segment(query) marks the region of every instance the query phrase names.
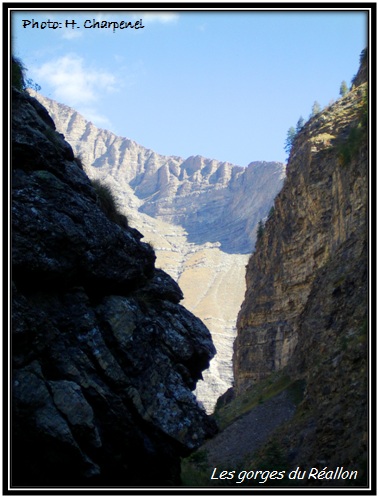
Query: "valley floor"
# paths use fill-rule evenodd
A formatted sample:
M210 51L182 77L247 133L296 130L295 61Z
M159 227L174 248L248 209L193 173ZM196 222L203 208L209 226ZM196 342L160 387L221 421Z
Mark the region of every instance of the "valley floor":
M222 406L216 406L215 417L219 426L220 432L211 439L206 441L197 451L182 461L182 482L184 486L199 486L203 487L226 486L236 486L239 473L244 470L251 470L252 461L258 454L262 448L267 446L262 460L258 455L259 468L264 469L269 468L279 470L286 470L286 462L281 456L282 451L269 441L275 433L295 416L299 404L303 396L303 381L292 381L288 376L281 373L275 373L252 390L239 397L233 399ZM229 480L216 478L222 471L235 472L233 478ZM260 485L256 482L244 482L244 486Z
M219 464L219 470L225 470L228 462L239 462L241 465L245 459L259 448L272 434L275 429L288 420L295 414L296 407L287 391L284 391L263 403L259 404L246 414L242 416L222 431L215 437L206 443L203 447L208 453L208 460L216 465Z

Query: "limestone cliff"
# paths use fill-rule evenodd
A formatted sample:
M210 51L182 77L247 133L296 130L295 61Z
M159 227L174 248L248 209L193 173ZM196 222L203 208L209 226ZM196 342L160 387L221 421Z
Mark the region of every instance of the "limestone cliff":
M216 431L215 425L198 403L192 391L215 352L209 332L202 322L179 304L183 293L170 276L155 267L155 255L151 246L141 241L142 235L128 224L124 217L109 211L102 193L87 177L71 148L55 130L54 123L44 107L26 93L13 89L12 115L12 409L11 486L150 486L179 484L179 457L190 452Z
M290 155L284 187L275 200L273 212L265 224L264 230L249 261L246 277L247 291L238 317L237 336L234 346L234 372L236 394L241 394L274 372L284 369L295 379L303 379L306 387L300 417L279 436L290 465L325 466L349 465L353 468L363 469L367 447L366 400L367 380L367 277L368 155L366 121L367 113L367 76L361 68L358 79L349 93L309 120L296 137Z
M99 129L73 109L31 91L34 96L46 107L56 123L57 128L71 145L76 154L80 155L91 177L107 178L123 200L124 205L131 209L147 214L154 218L183 228L187 233L188 241L196 244L217 243L222 251L233 254L250 254L256 239L256 228L259 220L267 215L273 199L281 187L284 174L284 164L277 162L256 161L249 164L247 168L198 156L191 156L186 159L176 156L164 156L142 146L130 139L118 136L107 130Z
M183 305L201 319L210 330L217 352L196 391L198 397L210 413L213 409L217 398L231 386L233 342L236 334L236 319L245 291L245 272L248 256L254 246L258 221L266 216L276 195L281 187L284 175L284 165L276 162L255 162L244 168L194 155L184 160L175 156L162 156L126 138L117 136L109 131L98 128L74 110L69 107L32 92L51 114L57 127L83 161L83 167L90 178L100 179L111 187L117 198L120 209L144 235L145 239L153 244L157 257L157 265L170 274L180 286L184 295Z

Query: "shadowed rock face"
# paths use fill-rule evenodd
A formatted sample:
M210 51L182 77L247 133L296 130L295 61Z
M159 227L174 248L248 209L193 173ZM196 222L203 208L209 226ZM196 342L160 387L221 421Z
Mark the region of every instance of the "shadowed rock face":
M199 406L192 391L215 352L209 332L202 322L181 306L182 292L176 283L164 272L155 268L155 254L150 245L141 242L142 235L126 223L122 226L110 220L102 208L98 194L74 157L72 149L55 130L54 124L45 109L32 97L13 89L12 118L12 475L12 486L32 486L102 485L135 486L179 484L179 456L187 454L216 432L215 424Z

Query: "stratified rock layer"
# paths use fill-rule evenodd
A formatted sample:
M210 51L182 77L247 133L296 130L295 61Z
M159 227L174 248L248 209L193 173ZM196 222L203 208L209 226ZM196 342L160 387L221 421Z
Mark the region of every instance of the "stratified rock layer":
M13 89L12 118L12 428L11 486L75 486L79 485L150 486L179 484L179 456L187 454L215 432L215 424L200 407L192 391L215 352L209 332L202 322L179 304L183 293L170 276L155 267L155 254L150 245L141 242L142 235L134 228L113 222L105 212L99 195L73 155L72 149L55 130L54 124L47 112L34 98Z
M247 290L237 323L238 332L234 347L234 370L236 394L240 394L275 371L284 369L295 379L303 379L305 386L304 399L294 420L276 436L288 461L289 468L327 467L332 470L338 466L359 471L359 482L352 485L364 484L367 453L367 275L368 157L366 120L367 87L361 70L356 84L348 94L310 120L297 135L291 152L285 185L275 201L274 211L266 223L263 234L249 262L246 276ZM314 482L314 486L340 483Z
M362 255L362 242L365 238L367 210L367 148L364 139L349 164L342 164L341 151L352 129L358 125L362 111L364 86L357 88L311 121L298 135L290 158L285 186L275 200L274 212L268 220L262 237L248 265L246 277L247 290L238 320L238 335L235 345L235 377L237 390L244 390L244 385L264 378L270 373L287 365L298 342L301 315L305 308L317 273L336 256L337 251L346 241L357 239L357 258Z
M181 227L187 232L188 242L200 245L206 243L217 243L222 251L233 254L250 254L256 239L256 228L259 220L266 216L272 204L273 199L280 189L284 175L284 165L279 162L255 161L244 167L199 156L191 156L185 159L175 156L163 156L127 138L117 136L112 132L98 128L84 118L77 112L69 107L30 91L49 111L57 127L83 161L84 166L91 178L96 177L108 180L120 198L120 202L124 208L128 208L131 215L135 209L159 220Z

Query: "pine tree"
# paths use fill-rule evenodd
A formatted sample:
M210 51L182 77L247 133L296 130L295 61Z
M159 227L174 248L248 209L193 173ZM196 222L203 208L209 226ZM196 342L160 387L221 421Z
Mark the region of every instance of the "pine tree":
M342 81L340 88L340 89L339 93L341 97L345 96L348 91L348 87L346 83L346 81Z
M26 69L22 61L16 57L12 56L12 86L15 86L18 90L23 91L25 87L25 75Z
M289 154L291 150L296 134L296 131L294 127L292 125L287 132L287 137L286 139L284 148L287 153Z
M264 225L262 220L260 220L257 227L257 241L258 241L262 238L264 231Z
M38 93L41 89L41 86L33 81L31 78L27 78L25 84L26 88L29 88L33 90Z
M304 126L305 120L304 122L304 118L301 116L300 116L296 126L296 134L299 133Z
M360 58L360 64L361 64L366 60L367 60L368 55L367 48L367 47L361 51Z
M321 108L320 104L316 101L315 101L312 107L312 112L311 117L313 117L317 115L321 110Z

